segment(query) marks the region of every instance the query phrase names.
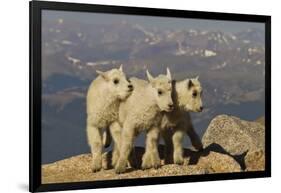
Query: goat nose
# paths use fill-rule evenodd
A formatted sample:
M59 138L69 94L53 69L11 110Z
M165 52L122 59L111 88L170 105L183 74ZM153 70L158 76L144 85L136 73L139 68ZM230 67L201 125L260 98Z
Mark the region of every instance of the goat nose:
M168 106L171 110L173 108L173 104L168 104Z
M129 84L131 85L128 85L128 88L131 90L133 90L133 85Z
M203 106L201 106L200 109L201 112L203 110Z

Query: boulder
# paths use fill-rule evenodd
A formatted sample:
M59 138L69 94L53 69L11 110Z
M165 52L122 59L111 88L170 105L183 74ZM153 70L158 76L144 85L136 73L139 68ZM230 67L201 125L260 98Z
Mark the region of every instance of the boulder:
M256 122L245 121L233 116L223 115L219 115L212 120L207 129L202 139L202 142L205 148L206 147L212 144L217 144L221 146L225 151L232 155L240 155L245 153L249 151L260 149L264 149L265 143L265 134L264 136L265 129L264 125Z
M246 154L245 159L246 171L261 171L265 169L265 157L264 150L262 149L256 149L258 150L253 150L247 153L247 156Z
M205 170L205 173L226 173L241 172L241 168L238 162L236 162L236 160L230 156L229 155L211 151L212 152L208 152L206 156L202 155L199 156L199 159L197 163L196 162L196 167Z

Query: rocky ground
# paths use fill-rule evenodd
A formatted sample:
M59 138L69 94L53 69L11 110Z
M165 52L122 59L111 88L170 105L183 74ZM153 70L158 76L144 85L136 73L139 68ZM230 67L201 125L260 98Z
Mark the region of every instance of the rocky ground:
M265 155L264 154L264 130L265 130L263 117L259 119L255 122L251 122L242 120L236 117L224 115L219 115L212 120L203 137L202 142L204 146L204 150L201 152L197 152L190 149L185 149L185 161L183 165L168 164L164 165L164 161L162 158L162 166L158 169L153 169L145 170L128 168L128 172L119 175L115 173L113 169L109 168L96 173L91 172L91 158L90 154L83 154L49 164L42 165L42 183L76 182L81 181L90 181L112 179L138 178L164 176L189 175L232 172L249 171L257 171L264 170ZM143 148L137 146L136 151L137 159L140 160L144 150ZM110 153L104 157L103 163L104 167L108 167L108 158L110 158ZM163 146L159 146L160 157L163 157Z

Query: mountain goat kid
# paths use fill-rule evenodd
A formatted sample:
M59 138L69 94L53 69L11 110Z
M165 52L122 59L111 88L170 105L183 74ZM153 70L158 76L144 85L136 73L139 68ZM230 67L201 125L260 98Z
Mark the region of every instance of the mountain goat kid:
M171 96L172 87L171 80L171 75L169 69L167 69L167 75L160 75L154 79L147 70L147 74L148 82L140 79L135 78L131 79L134 89L133 93L129 96L127 100L121 103L119 111L119 120L123 127L121 137L121 141L120 156L115 167L116 174L125 172L129 154L130 154L133 147L134 139L140 132L145 131L147 132L146 137L146 148L142 160L142 167L143 169L155 167L156 168L160 166L160 160L158 150L158 140L160 131L159 127L163 116L163 111L170 112L173 108L173 104Z
M172 85L173 89L172 96L174 107L173 111L164 113L162 120L161 127L161 134L165 142L165 160L168 160L172 152L171 148L173 148L173 163L178 164L183 164L183 148L182 141L185 133L187 133L191 140L193 146L198 150L202 150L203 146L200 139L194 130L189 112L189 111L198 112L202 112L203 108L201 96L202 96L202 88L200 83L197 77L193 79L187 79L178 82L174 81Z
M99 75L91 84L88 90L87 97L87 135L88 143L91 149L92 156L93 162L92 168L93 172L99 171L102 167L102 152L103 148L102 139L102 129L106 129L109 128L112 137L115 143L114 148L113 152L113 156L117 153L119 145L115 144L120 141L120 127L118 123L118 115L120 102L124 100L132 93L133 89L132 85L126 78L121 65L119 69L113 69L109 71L105 72L97 71Z

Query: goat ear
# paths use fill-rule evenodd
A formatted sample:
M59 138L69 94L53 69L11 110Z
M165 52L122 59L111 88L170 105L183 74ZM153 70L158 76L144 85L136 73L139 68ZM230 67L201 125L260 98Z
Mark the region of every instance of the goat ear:
M199 78L199 76L195 76L197 77L194 79L198 80Z
M149 82L152 83L154 80L153 76L150 74L148 70L146 70L146 74Z
M105 72L104 72L97 70L96 69L96 73L106 80L108 80L108 78Z
M194 86L192 81L193 80L189 79L187 85L188 89L191 89L192 86Z
M123 72L123 64L121 64L119 68L120 71Z
M166 75L171 81L172 79L171 74L169 68L166 69L167 73Z

